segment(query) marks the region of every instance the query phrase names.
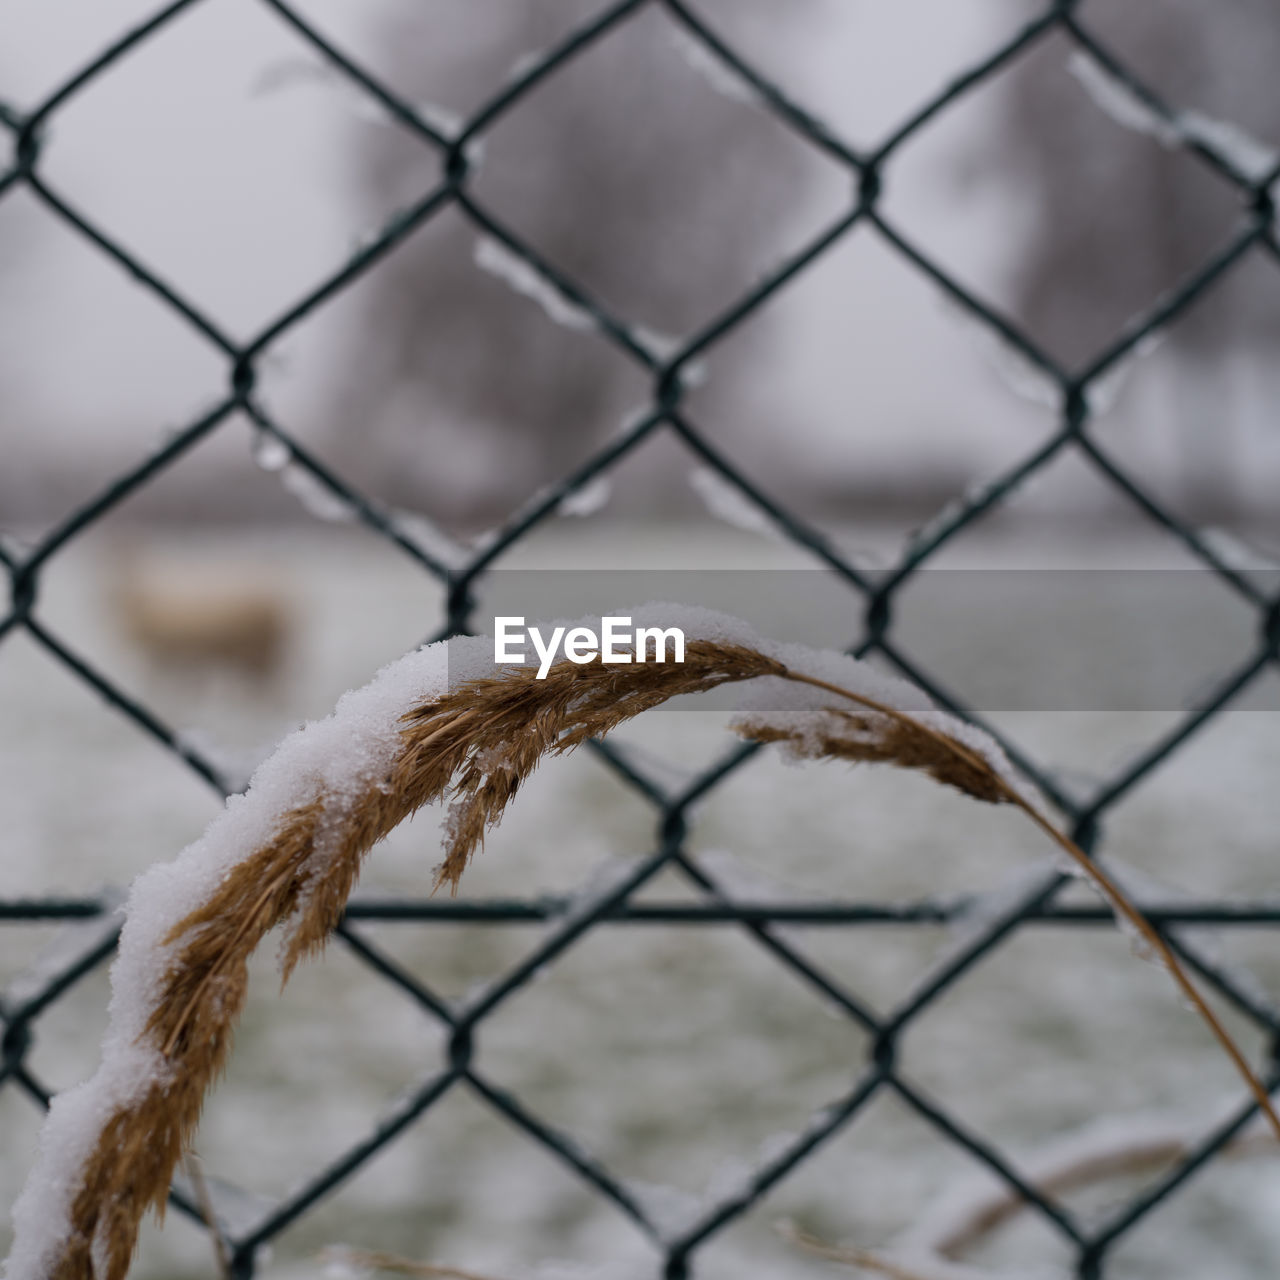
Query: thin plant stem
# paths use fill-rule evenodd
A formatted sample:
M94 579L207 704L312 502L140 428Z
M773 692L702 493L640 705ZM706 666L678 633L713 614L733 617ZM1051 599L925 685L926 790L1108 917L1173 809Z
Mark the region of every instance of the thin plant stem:
M838 1247L829 1245L788 1223L778 1224L777 1230L785 1239L811 1255L882 1275L891 1280L931 1280L916 1270L908 1269L873 1252L852 1247Z
M218 1222L215 1209L200 1158L195 1152L191 1150L184 1159L183 1163L186 1174L195 1194L196 1202L212 1242L219 1275L224 1280L231 1280L231 1258L226 1239Z
M923 733L973 767L988 775L1007 801L1022 811L1074 861L1111 904L1158 956L1179 989L1208 1026L1246 1084L1266 1116L1276 1136L1280 1140L1280 1121L1268 1092L1228 1032L1206 1002L1163 937L1131 901L1112 877L1094 862L1073 840L1054 826L979 754L892 706L820 679L788 669L784 678L830 692Z

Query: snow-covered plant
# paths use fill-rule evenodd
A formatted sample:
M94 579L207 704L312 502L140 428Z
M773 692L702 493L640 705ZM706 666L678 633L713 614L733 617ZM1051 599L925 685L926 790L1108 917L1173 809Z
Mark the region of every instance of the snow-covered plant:
M281 967L286 979L300 959L320 949L340 918L366 854L400 822L426 804L450 800L444 853L435 884L455 888L468 862L541 759L563 753L672 698L738 682L747 688L733 727L747 739L782 744L796 756L885 763L926 773L980 801L1017 806L1063 851L1159 958L1226 1050L1280 1135L1268 1096L1167 945L1116 884L1046 818L991 737L934 707L918 689L845 656L767 642L735 618L666 604L630 610L637 623L681 624L687 638L683 663L557 662L541 680L530 666L493 670L491 640L464 637L413 652L340 701L333 715L288 737L256 773L246 794L232 797L204 835L170 863L152 868L133 885L112 979L113 994L101 1065L90 1079L53 1100L34 1169L14 1210L15 1234L6 1280L122 1280L129 1268L141 1219L148 1207L162 1212L173 1171L192 1137L206 1093L227 1061L246 991L248 958L270 931L282 928Z

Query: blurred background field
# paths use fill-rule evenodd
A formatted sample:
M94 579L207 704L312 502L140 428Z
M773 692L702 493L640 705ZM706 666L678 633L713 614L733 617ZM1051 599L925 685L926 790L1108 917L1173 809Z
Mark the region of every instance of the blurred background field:
M16 589L0 643L0 908L97 900L189 843L278 738L448 623L442 568L494 551L497 570L642 569L811 570L854 599L831 565L890 572L941 537L928 568L1249 571L1275 599L1279 275L1271 208L1280 135L1280 21L1263 0L1169 0L1159 19L1087 0L1067 26L1033 0L750 3L472 5L211 0L187 4L23 133L23 121L94 57L155 10L141 0L6 0L0 11L0 105L13 159L0 158L0 547ZM661 1232L676 1237L860 1078L871 1037L736 923L602 922L485 1020L477 1035L479 1071L622 1178ZM1022 820L887 770L789 765L761 751L692 805L686 856L728 896L758 903L942 904L946 920L767 928L882 1014L899 1006L1054 871L1043 840ZM900 1073L961 1127L1024 1169L1066 1136L1150 1119L1206 1134L1239 1105L1239 1081L1163 975L1108 924L1027 920L902 1034ZM210 1103L197 1145L233 1239L355 1142L448 1057L442 1026L358 954L367 944L448 1001L472 998L550 935L555 921L473 923L461 915L429 923L361 919L279 996L271 956L263 956L230 1074ZM661 1255L621 1213L479 1097L458 1088L259 1253L260 1276L316 1276L320 1248L342 1241L502 1277L656 1277ZM1271 667L1102 812L1098 848L1145 903L1251 905L1258 922L1179 935L1277 1025L1280 971L1275 929L1280 724ZM935 1217L940 1198L990 1173L889 1090L693 1257L698 1278L834 1274L777 1235L784 1216L822 1236L880 1248ZM459 901L574 899L657 849L659 812L600 757L584 752L544 768L468 874ZM1107 1257L1107 1277L1264 1277L1280 1252L1280 1165L1269 1155L1211 1160L1121 1236ZM1260 612L1226 584L1213 608L1234 619L1222 652L1166 707L980 708L994 728L1052 776L1076 815L1259 645ZM32 1159L41 1110L14 1070L56 1091L90 1072L106 1017L105 960L6 1038L0 1092L0 1207L13 1202ZM907 586L888 634L935 676L1018 672L1018 649L1041 645L1066 665L1107 618L1087 597L1056 617L912 618ZM5 1018L102 944L110 919L58 920L0 920L0 1012ZM617 736L624 759L676 794L733 748L718 711L651 712ZM864 159L948 85L1004 46L1011 52L891 150L874 210L752 310L737 304L848 216ZM450 196L399 241L404 216L438 187L456 130L589 22L618 18L465 144L471 216ZM982 1276L1082 1275L1062 1235L1027 1212L965 1259ZM437 858L436 813L420 814L371 859L365 899L421 899ZM201 1228L174 1212L145 1238L139 1276L213 1275L213 1253ZM657 413L667 360L680 364L682 430L665 421L569 492L555 488ZM1107 1222L1169 1168L1065 1196L1085 1224ZM813 118L788 121L687 22L690 13ZM1081 41L1082 31L1172 106L1146 118ZM676 864L638 893L637 903L706 900ZM1224 1018L1257 1063L1274 1053L1273 1035L1223 1000ZM374 77L363 89L298 33L308 23ZM396 247L295 314L346 262L392 238ZM864 636L861 607L821 642L843 648ZM984 516L990 484L1044 455ZM50 637L103 682L106 699L42 640ZM1161 625L1187 633L1204 623L1200 602ZM1062 434L1084 405L1091 454ZM121 697L145 711L169 746L121 711ZM1203 273L1204 295L1171 305ZM1061 902L1097 905L1078 885Z
M479 1045L485 1073L625 1177L666 1224L686 1220L856 1078L869 1038L767 955L740 925L602 924L482 1028ZM746 900L975 901L949 924L779 927L777 932L879 1010L895 1007L982 924L1052 867L1043 841L1013 814L988 810L912 776L832 765L796 768L761 755L696 806L690 853L727 891ZM1205 1128L1225 1114L1236 1089L1231 1069L1155 967L1139 962L1113 928L1031 924L965 979L904 1037L901 1063L911 1079L1015 1159L1102 1119L1166 1114ZM149 664L110 615L110 565L69 556L47 602L49 620L235 778L243 776L271 743L437 625L441 603L381 545L323 530L173 538L148 561L151 575L255 564L289 607L290 631L279 671L264 678L216 663ZM245 1223L356 1139L409 1087L444 1060L441 1027L337 943L279 996L270 955L263 957L231 1073L210 1104L199 1142L210 1176L241 1189L218 1202ZM315 1275L317 1249L341 1241L513 1276L554 1261L641 1276L653 1256L634 1230L520 1134L459 1093L277 1242L264 1274ZM215 792L19 636L9 643L3 665L6 898L91 896L173 853L198 834L218 806ZM1197 898L1274 901L1275 777L1280 739L1274 711L1228 712L1115 809L1107 822L1108 855L1157 901ZM827 1274L831 1265L801 1259L770 1228L783 1215L831 1237L883 1244L976 1173L974 1164L887 1097L704 1253L706 1275ZM600 761L582 754L545 767L467 875L461 900L572 895L654 848L654 811ZM1262 1157L1216 1165L1126 1241L1116 1263L1121 1275L1261 1275L1274 1250L1275 1161ZM549 925L359 923L357 931L446 999L471 995L530 950ZM1086 788L1177 723L1177 711L1020 711L994 715L1002 731ZM641 545L651 567L696 556L708 567L796 564L796 553L713 525L643 534L606 524L591 531L589 559L632 564ZM720 713L652 712L619 735L638 763L671 786L688 780L732 746ZM42 1017L30 1067L54 1089L90 1071L105 1015L106 975L100 967ZM12 925L0 932L2 974L16 995L102 936L101 922ZM435 813L411 822L372 858L361 892L422 897L438 857ZM1263 999L1274 1001L1280 974L1272 930L1189 931L1219 962L1248 969ZM163 1234L147 1240L141 1274L207 1274L208 1242L172 1212ZM1027 1274L1059 1274L1067 1253L1044 1228L1021 1223L996 1236L988 1258ZM7 1155L0 1165L4 1199L16 1196L35 1138L39 1109L11 1088L0 1092ZM520 553L545 568L581 562L585 528L552 529ZM665 872L639 900L695 901L687 880ZM1091 1193L1100 1216L1138 1185L1125 1179ZM1077 543L1075 565L1121 549L1111 537ZM1134 538L1130 563L1149 564L1158 552ZM1230 1026L1256 1052L1258 1034L1236 1018Z

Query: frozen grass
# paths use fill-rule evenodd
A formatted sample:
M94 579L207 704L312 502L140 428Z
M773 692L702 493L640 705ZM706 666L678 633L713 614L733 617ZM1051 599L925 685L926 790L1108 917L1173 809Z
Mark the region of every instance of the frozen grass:
M866 1040L736 929L601 927L485 1025L479 1044L483 1069L648 1193L673 1221L847 1086L862 1063ZM1209 1123L1239 1091L1228 1066L1151 967L1134 965L1125 940L1110 932L1029 928L960 984L903 1041L904 1068L972 1127L1026 1158L1051 1139L1103 1117L1164 1110ZM692 846L737 892L888 897L1000 889L1045 857L1038 839L1011 813L989 810L910 777L828 765L794 770L763 754L701 806ZM512 1277L559 1258L621 1276L653 1274L651 1255L621 1219L471 1098L455 1095L327 1204L281 1238L266 1275L316 1275L312 1251L338 1240ZM357 1138L392 1100L441 1061L439 1029L339 946L277 998L265 957L228 1079L212 1101L199 1141L210 1174L271 1199ZM12 818L3 892L86 892L169 857L205 826L216 800L18 638L0 660L4 812ZM51 584L50 617L85 649L232 755L249 756L426 633L432 606L391 556L298 545L275 550L311 627L289 683L264 700L227 683L144 675L95 611L93 563L69 564ZM1162 882L1202 893L1266 893L1270 888L1280 734L1274 715L1230 714L1122 806L1109 826L1112 849ZM884 1245L973 1169L900 1105L885 1099L703 1255L705 1276L825 1275L828 1265L798 1257L770 1229L785 1214L827 1238ZM584 755L536 776L468 875L464 895L571 892L604 857L634 858L653 847L648 809ZM1277 1189L1273 1163L1210 1170L1149 1221L1116 1255L1125 1276L1257 1276L1279 1246L1266 1205ZM788 937L879 1008L895 1003L964 932L880 927L788 932ZM364 930L445 995L461 996L532 945L540 929L386 925ZM1045 756L1099 772L1168 725L1171 716L1025 713L1001 719ZM55 1087L83 1078L96 1060L106 982L97 974L40 1021L34 1067ZM715 714L655 714L622 732L644 758L693 771L728 742ZM364 888L424 892L439 849L434 815L424 814L373 857ZM22 1097L0 1089L0 1204L12 1202L32 1156L37 1116ZM208 1275L209 1244L174 1216L162 1236L150 1230L138 1275ZM1065 1255L1030 1219L1017 1221L986 1246L979 1260L1013 1266ZM1274 994L1280 987L1273 937L1235 933L1223 941ZM49 929L0 930L0 977L13 978L52 937ZM1115 1186L1089 1192L1083 1203L1104 1205ZM687 893L671 876L652 896Z

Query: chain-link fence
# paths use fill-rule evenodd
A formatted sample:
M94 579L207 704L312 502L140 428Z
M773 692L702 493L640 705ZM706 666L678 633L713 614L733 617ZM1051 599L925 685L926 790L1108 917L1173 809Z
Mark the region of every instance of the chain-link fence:
M12 590L0 637L23 632L142 733L158 741L221 794L232 785L220 767L41 619L41 583L48 567L98 521L238 415L246 415L320 485L448 590L448 634L467 631L488 570L571 495L606 475L653 435L669 432L832 575L832 589L862 598L866 628L850 651L882 656L956 712L977 719L955 694L896 645L893 618L897 593L938 551L1065 454L1082 460L1257 613L1257 647L1164 735L1082 800L1017 741L1004 741L1009 755L1059 809L1074 839L1096 852L1109 809L1173 756L1278 661L1280 603L1165 505L1091 432L1091 391L1148 338L1188 311L1247 259L1280 258L1272 193L1280 168L1246 172L1232 148L1181 130L1180 117L1077 18L1072 0L1055 3L933 96L870 150L854 149L801 107L682 0L630 0L605 7L497 89L455 132L426 117L281 0L263 0L306 46L411 134L439 164L440 178L338 269L246 342L237 341L172 284L45 178L41 144L67 104L198 4L179 0L124 33L30 112L0 105L12 156L0 174L0 197L20 189L158 299L225 360L224 398L106 485L29 549L0 546ZM746 1214L816 1150L854 1123L873 1098L889 1093L1012 1188L1072 1248L1079 1277L1103 1276L1114 1243L1211 1162L1254 1115L1248 1099L1104 1222L1090 1225L910 1080L897 1064L898 1041L964 976L1017 934L1044 922L1094 927L1110 920L1107 911L1062 901L1067 876L1050 871L991 916L926 984L886 1014L873 1012L849 985L804 956L776 927L820 924L854 930L885 922L937 925L965 912L960 900L769 902L747 900L712 879L686 851L694 806L740 767L755 749L742 746L678 790L661 784L608 744L595 744L602 759L653 807L653 852L585 916L560 899L447 902L365 897L351 907L339 934L352 953L448 1031L448 1053L391 1116L251 1224L225 1232L232 1274L249 1277L263 1246L316 1206L453 1090L468 1089L599 1193L656 1247L656 1275L696 1275L699 1249ZM281 339L446 209L455 211L513 256L652 380L648 413L525 508L460 569L443 563L272 418L257 394L259 368ZM617 1175L487 1076L472 1035L480 1024L587 934L628 922L733 924L867 1032L872 1051L851 1086L733 1191L676 1234L667 1229ZM670 353L657 354L633 326L542 256L472 194L478 140L543 83L643 10L659 10L800 139L846 170L852 195L843 213ZM746 322L800 273L823 270L824 256L856 228L873 233L1056 388L1058 427L1052 436L933 524L889 573L868 574L710 441L685 408L686 372L699 356ZM907 140L1055 33L1077 45L1125 98L1239 194L1243 212L1234 238L1118 335L1100 335L1096 354L1079 369L1063 368L1014 324L979 299L888 219L880 205L882 182ZM441 999L360 931L370 919L415 921L427 929L454 918L503 926L541 920L552 926L537 949L466 1008ZM1205 900L1152 911L1154 921L1203 982L1260 1029L1271 1049L1266 1079L1280 1083L1280 1010L1172 926L1275 926L1280 909ZM116 937L108 928L95 943L0 1007L4 1028L0 1084L46 1106L50 1091L29 1064L42 1019L72 987L110 961ZM94 898L0 901L3 922L108 920L113 904ZM675 868L700 892L694 902L638 901L636 895L662 870ZM194 1201L175 1190L177 1209L199 1218Z

